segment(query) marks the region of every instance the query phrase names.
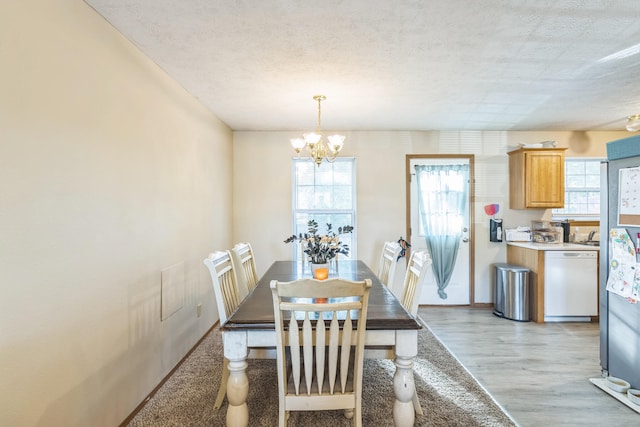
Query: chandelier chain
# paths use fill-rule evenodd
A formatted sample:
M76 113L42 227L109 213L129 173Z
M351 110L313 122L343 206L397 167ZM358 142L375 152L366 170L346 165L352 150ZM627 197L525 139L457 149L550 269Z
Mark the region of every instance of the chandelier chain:
M317 124L318 122L317 129L317 133L320 134L321 130L321 102L327 98L323 95L316 95L312 98L318 102L318 113Z

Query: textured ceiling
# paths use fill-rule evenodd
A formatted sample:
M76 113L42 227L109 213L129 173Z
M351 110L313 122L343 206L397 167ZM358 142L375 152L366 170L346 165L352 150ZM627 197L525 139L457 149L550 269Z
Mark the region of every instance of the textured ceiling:
M277 0L85 0L106 20L234 130L295 130L315 128L318 108L311 96L322 93L328 98L322 105L322 128L336 130L624 130L625 116L640 113L640 14L637 0L428 0L335 0L313 1Z

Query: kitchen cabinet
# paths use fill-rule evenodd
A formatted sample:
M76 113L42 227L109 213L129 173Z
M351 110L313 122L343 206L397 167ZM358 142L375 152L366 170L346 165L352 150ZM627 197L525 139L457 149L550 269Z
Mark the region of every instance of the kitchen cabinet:
M510 183L509 196L509 208L514 209L560 208L564 207L564 160L566 148L521 148L507 153L509 157L509 179Z
M507 247L507 263L511 265L516 265L528 268L530 271L529 277L530 291L530 307L531 319L537 323L544 323L544 252L510 244Z

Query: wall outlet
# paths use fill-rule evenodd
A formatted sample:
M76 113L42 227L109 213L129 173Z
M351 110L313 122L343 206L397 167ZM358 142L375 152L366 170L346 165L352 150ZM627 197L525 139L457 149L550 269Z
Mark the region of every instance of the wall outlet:
M197 304L197 308L196 306L197 312L197 316L198 318L201 317L202 313L202 304Z

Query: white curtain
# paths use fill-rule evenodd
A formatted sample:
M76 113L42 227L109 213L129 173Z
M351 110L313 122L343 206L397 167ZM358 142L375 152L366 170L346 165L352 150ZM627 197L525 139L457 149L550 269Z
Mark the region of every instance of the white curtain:
M445 289L448 285L453 271L463 230L469 177L469 164L466 165L415 165L416 172L420 218L426 240L426 244L432 259L432 267L438 288L438 294L441 299L447 299Z

